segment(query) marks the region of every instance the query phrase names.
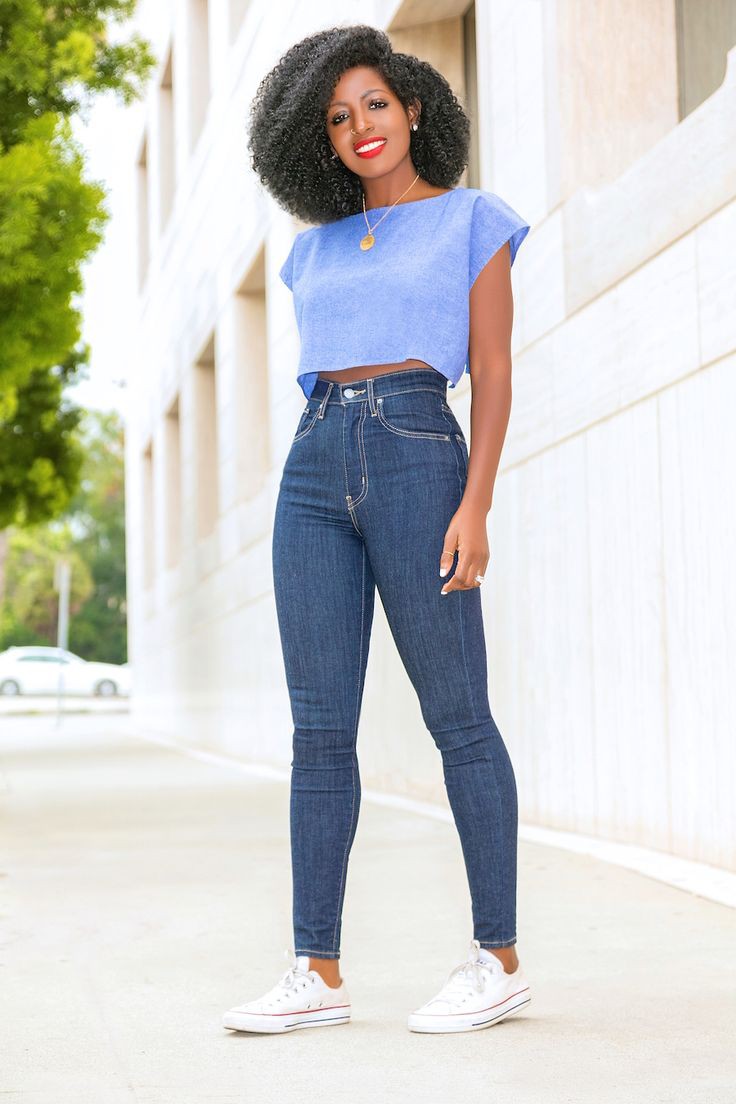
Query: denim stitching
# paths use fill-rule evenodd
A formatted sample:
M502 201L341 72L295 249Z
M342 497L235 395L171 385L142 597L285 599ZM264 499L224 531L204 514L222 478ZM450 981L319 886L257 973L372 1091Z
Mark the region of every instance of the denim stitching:
M444 390L441 385L440 387L410 387L383 393L383 397L398 394L407 394L419 391L429 391L436 394L444 395ZM339 398L329 400L333 403L344 406L349 405Z
M305 955L307 954L315 956L332 957L339 957L339 952L309 949L295 948L295 954L300 955Z
M472 686L468 667L466 650L465 646L463 616L463 596L469 592L461 589L456 592L458 597L458 605L460 628L460 635L464 669L470 698L472 713L476 725L481 723L478 719L472 690Z
M347 418L346 411L347 404L341 403L343 414L343 425L342 429L343 443L343 462L345 482L345 487L349 492L349 481L346 458L345 436L346 422ZM354 528L359 536L363 537L352 510L352 503L351 496L348 492L345 496L349 515Z
M468 591L458 590L458 602L461 646L465 673L469 694L472 714L477 725L481 723L477 716L468 666L465 644L463 611L464 607L463 596ZM501 791L496 770L495 762L492 757L489 762L495 785L496 796L500 798ZM497 943L480 942L481 946L488 947L492 946L501 947L510 946L516 942L516 937L510 941L504 941ZM504 869L503 860L506 856L502 856L502 861L499 865Z
M491 753L491 757L485 761L489 764L493 787L493 791L491 795L492 803L500 810L500 814L503 819L505 808L503 796L503 789L500 783L497 768L497 757ZM500 859L498 866L502 873L502 877L505 881L507 870L508 849L504 847L503 837L499 843ZM508 946L517 941L515 936L511 941L501 941L495 944L497 946Z
M368 489L368 480L367 461L364 450L363 431L363 426L368 408L367 403L363 403L363 407L358 425L358 438L359 450L361 461L361 474L363 477L363 488L357 499L350 499L350 510L354 509L366 497Z
M371 417L375 417L377 414L377 409L374 392L374 382L373 378L369 378L367 382L368 396L367 400L369 408L371 412Z
M385 428L399 436L412 438L416 439L420 438L434 440L450 440L450 435L432 432L418 432L401 430L393 426L386 420L382 410L382 401L379 397L377 409L379 421Z
M348 504L348 510L352 519L352 514L350 510L350 503L349 484L346 457L345 432L346 424L346 409L345 404L341 404L343 412L342 437L343 450L343 461L345 484L346 493L345 497ZM353 520L353 524L355 528L355 523Z
M456 471L458 478L458 483L461 497L463 493L462 477L456 449L452 449L456 467ZM447 421L447 417L443 409L442 414L443 418ZM457 437L457 434L452 434L456 437Z
M318 415L320 419L324 419L325 408L332 390L333 388L333 382L328 380L328 387L324 396L320 403Z
M356 790L355 779L355 769L357 761L356 747L358 718L360 697L360 688L364 631L365 591L365 563L366 553L364 542L362 548L361 608L361 622L358 663L355 714L353 730L353 757L351 767L352 793L352 800L350 824L343 858L340 888L338 894L338 900L335 925L333 932L333 949L337 950L335 945L337 940L337 928L342 906L342 897L344 888L349 846L354 829L354 817Z
M463 628L463 614L462 597L465 592L461 590L457 592L458 594L459 602L458 602L460 626L460 634L464 667L470 695L470 700L472 712L476 724L481 723L477 720L477 716L468 669ZM517 940L515 936L512 940L493 943L483 941L479 941L482 947L504 947L512 945L516 943ZM495 769L495 764L493 760L489 760L496 787L497 794L500 795L501 791Z
M363 535L358 525L353 512L350 503L348 506L349 514L354 528L358 534L362 539Z
M460 439L467 449L467 443L463 432L458 433L454 428L456 424L460 428L452 410L443 400L441 405L444 413L450 416L453 426L454 435Z
M418 391L428 391L443 396L445 392L445 388L441 385L436 387L426 387L422 386L401 388L391 391L383 392L382 397L386 397L391 395L412 393Z
M319 415L319 407L315 412L313 417L305 429L295 435L291 443L300 440L308 434L314 426Z

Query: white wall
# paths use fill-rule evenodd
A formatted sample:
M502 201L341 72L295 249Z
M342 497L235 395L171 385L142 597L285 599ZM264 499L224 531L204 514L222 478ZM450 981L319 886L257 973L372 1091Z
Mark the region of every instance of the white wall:
M523 820L645 846L735 869L733 810L736 641L736 529L730 483L736 352L736 141L736 49L722 87L678 125L675 87L652 105L617 99L617 115L641 113L634 139L596 147L569 124L582 89L570 86L571 50L590 47L565 2L482 0L476 11L481 186L505 196L534 226L513 269L515 301L513 411L489 520L491 559L484 590L491 705L515 764ZM138 20L163 61L173 33L174 135L177 186L165 231L158 228L158 73L140 113L140 130L130 156L130 188L144 127L149 129L150 262L131 331L127 471L130 650L135 676L134 708L140 719L186 742L284 766L290 762L292 725L276 624L271 575L271 522L281 469L303 399L294 378L298 344L290 295L276 275L296 227L250 176L243 126L256 84L291 42L320 27L370 18L364 6L250 3L233 43L227 0L210 0L209 58L213 88L199 140L190 154L188 0L142 6ZM377 600L359 739L363 784L446 803L441 766ZM195 363L212 340L215 351L219 515L212 533L198 537ZM424 6L453 29L446 37L419 22L417 5L377 4L373 23L397 28L396 38L458 76L455 45L443 65L442 42L455 43L462 3ZM166 486L170 486L172 433L165 416L179 396L181 530L179 562L167 562ZM155 572L152 587L143 586L144 449L153 443ZM628 22L647 19L646 33L656 35L667 5L659 3ZM452 396L459 419L469 427L468 377ZM675 67L651 60L651 81L670 81ZM385 726L387 699L396 724Z

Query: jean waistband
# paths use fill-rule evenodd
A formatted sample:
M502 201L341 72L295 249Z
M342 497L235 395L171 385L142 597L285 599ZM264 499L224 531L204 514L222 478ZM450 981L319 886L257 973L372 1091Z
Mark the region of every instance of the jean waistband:
M366 401L373 407L373 398L425 389L430 389L446 396L448 383L447 378L433 369L404 369L385 373L343 384L318 378L315 382L310 398L338 404Z

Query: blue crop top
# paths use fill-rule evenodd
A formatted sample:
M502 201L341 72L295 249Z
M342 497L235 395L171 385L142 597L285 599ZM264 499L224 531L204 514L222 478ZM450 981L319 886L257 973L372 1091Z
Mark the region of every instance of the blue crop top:
M531 226L497 194L474 188L455 188L443 194L396 205L376 229L374 247L364 251L359 244L367 230L363 211L299 232L278 274L292 292L301 349L296 379L309 399L319 372L415 359L424 361L448 378L454 388L465 370L469 371L469 292L479 272L505 242L510 241L510 264ZM369 225L373 226L389 207L368 210Z

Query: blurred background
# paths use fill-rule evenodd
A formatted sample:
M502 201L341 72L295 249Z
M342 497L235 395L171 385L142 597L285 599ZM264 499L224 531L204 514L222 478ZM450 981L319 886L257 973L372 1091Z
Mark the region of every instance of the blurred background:
M732 424L736 401L736 0L406 0L365 5L248 0L112 0L75 9L46 4L11 5L2 16L6 50L0 77L0 683L0 723L11 772L23 748L99 747L107 731L119 753L135 737L186 756L278 780L282 802L291 756L292 724L279 644L271 576L271 523L281 471L304 399L295 381L298 336L290 294L276 275L300 226L259 186L248 163L245 119L258 82L292 43L319 28L367 21L388 31L395 48L419 55L444 73L472 120L471 158L460 185L496 192L532 223L529 240L514 266L514 402L489 519L491 559L483 594L491 706L517 771L521 840L633 871L722 907L672 938L675 949L710 932L731 933L736 894L736 514L730 480L736 460ZM362 780L369 799L449 821L441 766L378 599L358 738ZM448 394L469 437L470 383L467 376ZM687 1100L726 1100L723 1080L691 1090ZM82 710L113 716L75 728ZM274 827L284 845L287 827L283 803ZM542 899L529 874L529 905Z
M485 598L491 701L518 768L525 822L627 842L736 871L733 734L736 730L736 522L729 487L736 334L736 3L667 0L638 4L445 0L389 6L382 21L396 48L424 56L447 77L473 121L470 163L460 185L496 191L532 222L528 246L514 270L514 402L489 523L492 563ZM6 286L24 313L6 320L8 358L2 367L7 450L3 456L0 649L59 644L82 659L133 668L88 673L89 689L125 692L140 726L252 761L284 766L290 761L291 723L272 596L270 526L280 474L303 398L294 380L298 338L290 295L275 276L297 227L257 183L247 162L245 122L257 81L293 41L333 21L362 21L365 7L296 6L269 10L237 0L139 3L129 22L108 27L117 51L99 78L67 41L47 96L52 107L63 94L86 167L73 163L36 215L39 224L6 259ZM369 785L443 802L442 774L378 602L366 683L361 767ZM54 290L56 318L37 296L42 248L84 257L80 345L67 341L76 323L63 299L72 284L65 265ZM5 698L56 687L60 656L0 656L0 687ZM6 188L18 146L52 139L22 137L21 85L7 101ZM70 565L68 638L59 640L57 560ZM11 247L28 200L16 187L5 223ZM468 376L450 395L457 415L469 429ZM78 199L76 222L62 212L62 186ZM33 337L45 323L49 348L36 355ZM27 160L23 184L40 187ZM40 164L38 176L64 167Z

